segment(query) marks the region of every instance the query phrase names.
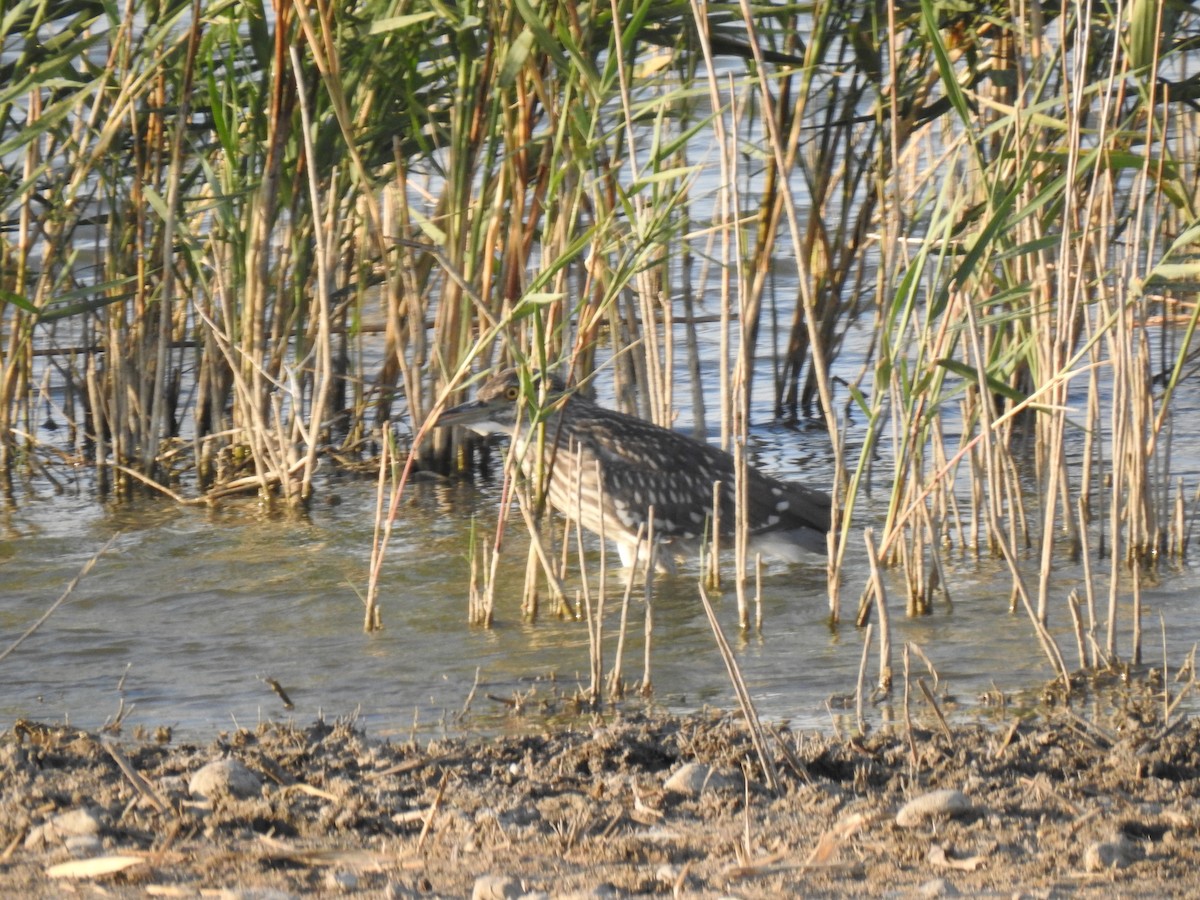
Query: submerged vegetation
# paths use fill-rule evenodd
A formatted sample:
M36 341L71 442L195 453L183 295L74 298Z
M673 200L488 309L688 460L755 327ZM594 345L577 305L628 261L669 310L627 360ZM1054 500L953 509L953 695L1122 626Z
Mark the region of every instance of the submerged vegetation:
M815 421L826 429L837 508L829 571L831 615L839 616L841 560L866 548L873 574L858 617L884 607L882 569L894 569L914 615L946 589L945 554L986 554L1003 560L1047 656L1065 680L1069 666L1048 627L1052 604L1068 605L1082 667L1102 667L1117 658L1118 601L1132 597L1130 659L1140 657L1140 585L1161 559L1187 554L1197 495L1197 474L1173 469L1173 442L1196 437L1186 421L1197 305L1199 75L1191 71L1200 18L1190 4L1173 2L721 4L616 0L608 4L544 1L300 3L160 2L148 5L14 0L0 19L0 464L9 503L29 478L58 482L86 466L103 497L156 491L182 502L213 502L245 491L293 508L319 492L318 465L377 467L382 499L367 623L374 624L375 575L410 467L446 472L474 464L476 447L429 425L483 369L514 361L587 379L599 368L621 406L665 425L680 411L742 455L753 397L767 397L781 422ZM1059 558L1084 560L1080 596L1050 597L1049 574ZM556 569L555 553L542 551L529 570ZM537 497L519 505L535 528Z

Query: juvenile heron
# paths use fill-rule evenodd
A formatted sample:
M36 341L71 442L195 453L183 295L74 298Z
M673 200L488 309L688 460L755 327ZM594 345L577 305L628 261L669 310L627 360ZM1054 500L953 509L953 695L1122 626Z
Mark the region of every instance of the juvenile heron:
M544 407L544 442L539 440L528 413L518 435L518 408L523 389L516 369L498 372L478 389L477 399L445 411L437 422L439 426L462 425L480 434L506 433L518 441L517 454L527 477L538 473L536 455L530 451L541 443L550 504L571 520L596 533L615 541L624 566L633 562L639 527L646 525L653 506L655 539L681 551L698 544L712 515L715 482L720 482L719 516L721 537L733 536L735 524L735 469L731 454L650 422L599 406L575 392L567 392L559 379L547 375ZM796 562L807 553L826 553L825 534L829 531L831 498L825 493L802 485L780 481L747 466L749 550Z

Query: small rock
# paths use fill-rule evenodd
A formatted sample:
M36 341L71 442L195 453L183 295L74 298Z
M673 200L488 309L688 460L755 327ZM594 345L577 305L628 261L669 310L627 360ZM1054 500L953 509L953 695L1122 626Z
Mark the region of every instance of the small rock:
M243 799L259 795L262 788L261 779L238 760L225 758L209 763L193 774L188 782L188 789L192 797L211 801L220 797L230 796Z
M602 883L589 890L585 890L556 895L556 900L610 900L621 896L619 891L610 884Z
M931 898L950 897L959 896L960 892L949 882L943 878L937 878L926 882L917 887L916 892L917 896Z
M477 878L472 891L472 900L508 900L521 897L524 892L518 880L510 876L502 875L485 875Z
M28 851L38 851L44 848L48 844L53 842L53 833L47 834L47 826L45 824L36 826L29 831L24 840L24 849Z
M99 835L103 827L97 814L89 809L79 808L61 814L51 819L49 823L61 839L71 836L84 835Z
M90 834L83 835L73 835L66 838L64 842L65 848L76 858L85 858L99 854L103 849L103 844L99 836Z
M39 850L46 846L62 844L71 837L86 836L98 836L103 828L98 815L91 810L80 808L63 813L32 829L26 837L24 847L28 850Z
M1096 842L1088 846L1083 856L1083 865L1086 871L1098 871L1110 869L1122 869L1130 865L1133 861L1133 846L1122 834L1109 841Z
M955 818L970 812L973 808L970 799L959 790L936 790L912 799L899 810L896 817L897 824L903 827L912 827L932 818Z
M691 762L685 764L666 779L664 786L666 791L694 797L699 796L706 788L716 790L740 788L742 779L700 763Z
M325 880L326 885L329 889L337 891L348 892L356 890L359 883L359 879L353 872L347 871L330 871L326 873Z

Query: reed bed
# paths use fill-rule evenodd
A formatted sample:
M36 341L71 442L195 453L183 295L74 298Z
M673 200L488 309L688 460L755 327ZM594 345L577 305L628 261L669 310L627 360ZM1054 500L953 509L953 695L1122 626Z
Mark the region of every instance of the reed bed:
M490 451L479 441L432 427L440 410L464 397L473 376L502 363L559 371L584 388L599 382L620 407L669 426L681 411L745 463L750 422L766 396L778 421L824 429L820 476L838 497L829 564L830 618L843 617L843 574L867 533L870 574L856 621L883 610L886 581L916 616L949 593L946 563L989 555L1005 562L1011 595L1056 673L1070 674L1051 624L1071 622L1081 666L1141 660L1141 585L1189 551L1198 473L1175 467L1176 400L1195 368L1198 125L1191 48L1200 22L1188 7L1147 2L1022 4L972 14L935 4L814 3L808 8L636 1L295 4L164 2L122 7L21 0L0 21L0 471L10 503L32 483L62 483L86 467L101 498L157 493L187 504L251 494L272 507L302 510L321 489L321 466L376 472L380 493L365 625L378 628L380 567L413 470L473 470ZM531 617L547 584L558 611L588 617L599 647L602 610L628 609L590 586L572 606L561 586L569 568L595 557L576 530L547 531L542 485L514 478L511 494L531 540L525 607ZM472 532L471 621L489 624L508 505ZM1054 568L1079 558L1085 569L1074 601L1054 594ZM734 573L742 627L750 624L743 528ZM703 575L709 588L720 582L719 549ZM591 692L599 693L604 666L594 662Z

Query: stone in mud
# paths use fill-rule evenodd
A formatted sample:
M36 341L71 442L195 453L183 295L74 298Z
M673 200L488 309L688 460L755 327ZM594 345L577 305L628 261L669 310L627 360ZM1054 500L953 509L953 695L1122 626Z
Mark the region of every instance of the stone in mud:
M667 778L664 785L666 791L685 795L691 797L697 797L705 790L741 789L741 778L700 763L691 762L684 765Z
M936 878L919 885L916 890L916 896L924 898L936 898L960 896L960 893L954 885L943 878Z
M99 854L103 849L103 843L98 835L90 834L68 836L64 842L65 849L75 858L85 858Z
M1108 841L1102 841L1094 842L1085 849L1083 860L1083 865L1086 871L1097 871L1127 868L1134 860L1134 846L1122 835L1118 835Z
M38 850L46 846L61 844L73 837L87 836L96 837L101 833L102 827L98 814L90 809L78 808L58 815L31 830L25 840L24 845L27 850Z
M207 764L192 775L188 782L188 789L194 799L211 801L219 798L228 797L243 799L259 795L262 787L261 779L238 760L225 758Z
M327 871L325 878L325 885L327 889L338 892L352 892L358 889L359 884L359 880L356 874L347 870Z
M958 790L936 790L917 797L911 800L900 809L896 817L897 824L903 827L914 827L930 819L959 817L968 813L973 809L970 799Z
M515 900L523 895L524 891L519 881L511 876L501 875L484 875L475 880L471 896L473 900Z

